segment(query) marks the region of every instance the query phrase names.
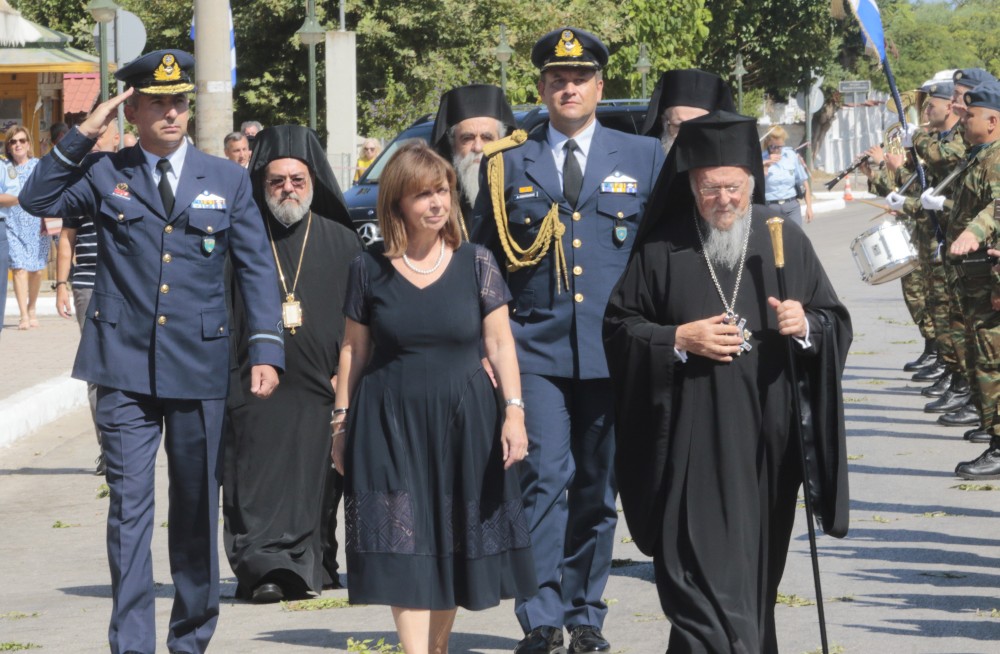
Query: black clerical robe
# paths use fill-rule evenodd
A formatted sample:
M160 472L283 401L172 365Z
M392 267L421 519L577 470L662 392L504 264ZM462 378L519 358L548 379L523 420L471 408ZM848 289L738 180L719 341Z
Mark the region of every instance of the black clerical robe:
M234 330L239 380L231 382L224 462L224 538L227 555L239 583L238 594L246 598L265 575L281 570L295 574L291 590L320 592L323 586L336 579L335 513L340 481L330 464L331 416L335 398L331 378L336 373L345 323L343 313L349 265L362 249L356 232L314 213L307 242L305 238L307 218L287 228L269 215L268 220L287 287L291 291L304 241L306 245L294 297L301 302L303 324L293 333L286 327L284 331L286 366L279 385L270 398L262 400L249 394L250 380L246 326L241 319L243 294L234 288ZM285 298L285 291L278 279L273 280ZM283 587L287 585L288 573L282 573Z
M604 342L616 399L616 472L628 527L640 549L654 558L661 604L672 625L669 652L718 654L776 652L773 609L795 515L797 491L802 480L797 437L792 429L792 389L787 374L787 341L778 332L775 312L766 304L769 296L778 297L776 270L763 207L755 206L747 257L735 308L751 332L751 350L727 364L691 354L683 363L674 351L676 326L725 312L701 251L690 210L661 218L637 247L610 300L605 317ZM839 380L851 339L851 323L807 238L796 225L785 223L784 235L788 296L803 303L810 326L809 347L795 346L806 403L803 407L813 468L822 473L811 495L823 505L816 508L828 533L843 537L847 528L847 470ZM735 286L737 271L716 267L718 281L729 302Z

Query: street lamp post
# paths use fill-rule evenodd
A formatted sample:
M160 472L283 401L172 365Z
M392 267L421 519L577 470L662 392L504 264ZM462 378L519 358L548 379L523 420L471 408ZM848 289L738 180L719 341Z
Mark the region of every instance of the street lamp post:
M315 18L315 0L307 0L307 15L301 28L296 32L303 44L307 44L308 50L309 100L309 125L312 130L317 130L317 86L315 68L316 70L316 45L322 42L325 38L325 31Z
M507 64L513 56L513 50L508 43L505 24L500 23L500 36L498 45L494 50L494 54L500 63L501 71L501 86L502 92L505 98L507 93L507 83L506 70Z
M742 55L738 52L735 59L734 74L737 80L738 88L738 109L739 113L743 114L743 95L742 78L748 71L744 68Z
M99 51L100 81L100 98L102 103L109 99L108 86L108 68L107 45L108 38L107 25L114 20L120 7L112 0L92 0L86 8L99 26Z
M647 76L653 66L649 58L646 43L641 43L639 50L639 57L634 67L636 71L641 74L641 84L642 98L647 99Z

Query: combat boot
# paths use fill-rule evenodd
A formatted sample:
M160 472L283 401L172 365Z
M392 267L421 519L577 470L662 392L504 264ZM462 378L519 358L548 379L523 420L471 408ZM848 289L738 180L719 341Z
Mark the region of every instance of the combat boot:
M972 402L970 400L966 405L954 411L946 413L940 416L937 421L940 424L947 426L966 426L979 425L981 421L979 413Z
M961 408L968 402L971 397L971 390L967 379L960 373L953 373L950 388L942 395L937 399L925 405L924 411L930 413L947 413Z
M989 448L973 461L960 463L955 470L956 476L968 480L995 480L1000 479L1000 437L992 435Z
M924 367L918 370L911 378L912 381L923 382L936 380L938 376L946 370L944 364L937 358L935 358L933 364Z
M903 370L907 372L914 372L927 366L937 363L938 357L938 353L937 342L933 339L925 339L925 346L923 351L916 360L909 362L904 365Z
M921 394L926 397L941 397L951 386L951 373L946 370L946 371L939 376L937 381L932 385L921 390Z

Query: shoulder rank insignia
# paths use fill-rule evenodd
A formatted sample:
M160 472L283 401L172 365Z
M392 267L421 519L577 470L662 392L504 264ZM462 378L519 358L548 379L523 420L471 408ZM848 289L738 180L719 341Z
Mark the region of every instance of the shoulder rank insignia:
M154 72L153 76L156 81L176 81L181 79L181 69L176 63L174 55L168 53L163 56L160 64Z
M560 40L556 44L555 51L556 57L578 57L583 55L583 48L580 42L576 38L572 31L567 29L562 32Z

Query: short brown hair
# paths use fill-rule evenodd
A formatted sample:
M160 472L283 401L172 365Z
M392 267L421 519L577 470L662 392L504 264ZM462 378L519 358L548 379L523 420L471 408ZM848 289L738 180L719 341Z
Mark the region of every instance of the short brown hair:
M449 218L442 232L445 243L454 250L461 244L460 210L456 175L453 168L423 140L414 139L404 143L390 158L379 179L379 193L377 208L379 226L384 242L384 252L386 257L396 257L404 254L408 245L404 220L399 209L400 200L405 196L427 187L446 181L449 187L451 202Z
M11 139L20 133L23 133L27 139L28 155L29 159L33 157L32 137L30 132L24 125L16 124L7 129L4 139L4 151L7 158L13 163L13 159L9 146Z

